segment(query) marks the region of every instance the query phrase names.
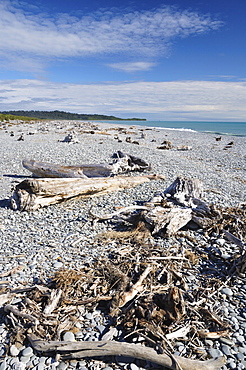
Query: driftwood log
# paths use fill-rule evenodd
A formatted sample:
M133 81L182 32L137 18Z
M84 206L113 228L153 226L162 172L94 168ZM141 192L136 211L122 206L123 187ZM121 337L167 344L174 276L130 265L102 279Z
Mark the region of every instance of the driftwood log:
M24 168L32 172L35 177L39 177L58 178L62 177L69 178L80 178L103 177L107 177L121 173L136 171L140 171L147 170L151 168L149 164L140 158L127 154L118 151L112 155L113 160L112 163L88 164L84 164L73 166L67 166L56 164L25 159L22 163Z
M179 369L186 370L215 370L219 369L224 365L225 361L224 357L220 357L205 361L193 360L178 356L164 353L159 354L152 348L124 342L111 341L83 342L47 341L43 341L34 335L29 333L28 338L32 347L39 352L54 352L62 354L61 359L70 359L91 357L112 356L128 356L134 358L150 361L159 365L175 370Z
M121 176L109 178L92 178L88 179L66 178L54 178L32 179L26 179L17 185L14 190L10 200L12 209L23 211L34 211L41 207L48 206L48 205L58 203L64 200L79 196L85 198L104 194L109 192L132 187L154 179L162 178L155 175L151 175L147 176L137 176L127 177Z

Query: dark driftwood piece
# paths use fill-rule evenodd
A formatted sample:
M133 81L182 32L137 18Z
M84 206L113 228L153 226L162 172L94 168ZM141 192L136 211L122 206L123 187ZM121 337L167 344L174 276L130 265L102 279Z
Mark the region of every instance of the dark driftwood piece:
M193 360L178 356L166 354L166 353L159 354L152 348L124 342L109 341L85 342L71 342L55 341L51 342L43 341L31 334L27 336L34 350L42 352L57 352L63 354L61 359L83 358L90 357L113 356L127 356L144 360L150 361L159 365L161 365L170 369L176 370L180 368L183 370L215 370L219 369L224 365L225 361L224 357L220 357L205 361Z
M153 175L154 176L139 176L125 177L121 176L110 178L92 178L88 179L66 178L54 178L32 179L26 179L17 185L14 190L10 200L12 209L24 211L34 211L41 207L61 202L61 201L78 196L80 196L84 198L104 194L108 192L119 190L135 186L151 180L152 179L157 179L157 176Z
M22 163L24 168L32 172L35 177L63 178L64 177L73 178L71 177L78 178L105 177L107 177L121 173L133 171L142 171L148 169L150 169L150 165L142 159L118 151L112 155L113 160L112 163L84 164L73 166L67 166L56 164L25 159Z

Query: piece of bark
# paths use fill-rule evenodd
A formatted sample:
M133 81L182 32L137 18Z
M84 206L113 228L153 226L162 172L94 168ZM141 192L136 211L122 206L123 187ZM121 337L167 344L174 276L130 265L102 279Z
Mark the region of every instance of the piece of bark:
M177 365L178 363L183 370L218 370L224 365L225 361L224 357L220 357L206 361L194 360L174 355L169 355L164 353L159 354L152 348L124 342L108 341L86 342L68 342L58 341L50 342L42 341L33 334L29 334L28 339L33 349L34 349L40 352L55 352L63 354L60 358L66 359L108 356L125 356L149 361L161 365L170 369L177 370Z
M17 185L14 190L10 200L12 209L23 211L33 211L47 205L58 203L64 200L79 196L85 198L104 194L110 192L132 187L149 181L152 179L158 179L158 176L152 175L154 176L139 176L125 177L101 178L82 179L70 178L60 178L26 179Z

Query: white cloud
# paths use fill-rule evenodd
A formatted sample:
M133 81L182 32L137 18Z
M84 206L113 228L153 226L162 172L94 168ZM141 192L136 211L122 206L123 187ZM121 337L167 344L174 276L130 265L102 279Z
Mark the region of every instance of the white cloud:
M246 113L246 82L181 81L161 82L143 82L100 84L82 84L56 83L34 80L18 80L14 81L0 81L0 111L17 109L36 110L59 110L82 113L112 114L121 117L139 116L165 120L218 120L245 121Z
M9 0L0 2L0 57L4 63L11 61L12 66L16 60L15 68L18 69L19 59L25 60L39 57L39 63L45 63L50 59L58 58L82 57L90 55L119 53L138 54L152 56L156 54L165 52L174 38L198 34L218 29L222 23L212 19L208 16L189 11L183 11L168 6L150 11L122 12L114 10L110 11L102 10L96 13L79 17L73 17L68 14L59 14L56 18L43 13L32 13L30 9L26 11ZM22 62L22 70L26 64ZM30 61L27 68L30 71Z
M132 72L143 71L147 71L153 68L156 64L157 63L143 62L125 62L121 63L116 63L108 64L109 67L126 72Z

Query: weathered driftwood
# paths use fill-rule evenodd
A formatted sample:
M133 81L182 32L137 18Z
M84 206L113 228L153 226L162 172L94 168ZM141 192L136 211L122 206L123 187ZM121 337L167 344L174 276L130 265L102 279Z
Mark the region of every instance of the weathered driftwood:
M220 357L206 361L194 360L174 355L164 353L159 354L152 348L124 342L109 341L87 342L83 342L43 341L31 334L27 336L32 347L39 352L55 352L63 354L62 359L110 356L127 356L144 360L150 361L168 368L175 370L179 367L183 370L215 370L219 369L224 365L225 361L224 357Z
M10 200L12 209L24 211L34 211L41 207L61 202L61 201L75 197L80 196L84 198L104 194L108 192L119 190L135 186L151 180L152 179L157 179L157 176L153 175L154 176L141 176L125 177L101 178L81 179L73 178L60 178L26 179L17 185L14 190Z
M20 317L29 321L33 322L33 323L36 327L39 323L38 319L30 314L29 314L22 312L19 310L14 306L10 304L6 304L4 307L4 311L7 312L12 312L15 316Z
M25 168L31 172L37 177L43 177L58 178L62 177L75 178L108 177L112 175L133 171L142 171L150 168L149 164L140 158L127 154L118 151L112 155L113 160L112 163L88 164L84 164L73 166L67 166L56 164L25 159L22 163L24 168Z
M77 178L100 177L107 177L111 175L112 171L112 167L107 164L95 164L91 165L89 164L74 166L64 166L62 165L43 162L39 162L34 160L22 160L23 167L32 172L35 177L56 178Z
M152 232L153 235L161 232L162 230L166 235L171 235L178 231L181 228L187 224L192 218L192 210L189 208L173 207L175 208L165 208L157 206L144 215L146 222L150 224L154 228Z
M191 207L196 207L197 206L196 201L203 197L203 182L198 179L189 179L185 178L177 177L175 181L164 191L163 195L164 195L172 200L173 200L180 204Z
M212 221L203 215L210 215L210 209L206 203L199 198L203 195L203 185L201 181L197 179L189 179L178 177L165 191L155 196L150 200L146 202L143 206L132 206L135 212L136 209L142 210L142 218L150 227L152 235L159 234L164 235L162 234L170 235L174 234L183 227L188 224L191 220L195 222L199 225L206 220ZM107 215L99 216L100 219L106 219L112 217L117 216L130 210L130 207L126 207L117 212ZM127 220L131 223L131 215ZM133 224L136 218L137 217L133 218Z

